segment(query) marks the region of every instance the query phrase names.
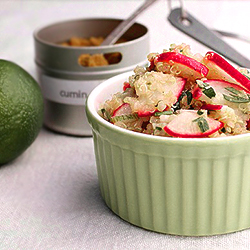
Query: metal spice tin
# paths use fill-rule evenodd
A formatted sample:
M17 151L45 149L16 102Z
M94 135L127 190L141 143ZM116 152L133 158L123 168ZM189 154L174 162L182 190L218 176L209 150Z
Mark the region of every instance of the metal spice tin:
M113 45L105 46L75 47L71 46L63 46L58 43L65 41L74 36L81 37L101 36L105 37L123 20L117 19L80 19L60 22L45 27L34 32L35 50L35 58L38 80L43 93L45 105L45 112L44 125L53 130L62 133L79 136L90 136L92 133L85 114L85 104L88 94L98 85L103 81L111 77L124 72L132 70L138 65L145 66L147 63L146 57L149 52L149 35L148 30L143 24L135 23L124 35L126 42ZM83 54L99 54L114 53L118 51L121 55L121 59L119 63L104 66L92 67L84 67L78 63L79 56Z

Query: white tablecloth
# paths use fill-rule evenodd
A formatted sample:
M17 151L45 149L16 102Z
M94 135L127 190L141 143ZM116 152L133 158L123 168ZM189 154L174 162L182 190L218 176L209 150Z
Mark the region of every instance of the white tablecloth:
M16 160L0 168L0 249L21 249L25 250L34 249L127 249L237 249L250 249L250 229L226 235L206 237L183 237L160 234L148 231L134 226L122 220L111 212L106 206L101 198L98 183L92 138L75 137L54 133L43 128L38 137L29 149ZM33 30L54 22L72 18L103 17L125 18L143 2L139 0L130 1L126 0L100 1L40 0L19 0L11 1L1 0L0 7L0 58L14 61L35 77ZM250 37L250 14L250 1L190 1L184 1L185 8L194 16L210 27L239 33ZM191 45L194 52L205 53L208 49L171 26L167 20L167 16L169 12L167 1L160 0L137 19L149 28L151 36L150 40L152 52L160 52L171 43L179 43L184 42ZM228 42L250 57L250 45L244 42L226 38ZM178 1L174 1L174 5L178 5Z

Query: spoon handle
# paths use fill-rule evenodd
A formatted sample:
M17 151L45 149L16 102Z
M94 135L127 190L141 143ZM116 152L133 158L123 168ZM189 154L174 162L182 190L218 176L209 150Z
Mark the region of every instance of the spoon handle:
M133 24L138 15L144 11L146 9L152 4L158 0L147 0L128 18L120 23L106 38L101 45L111 45L115 43Z
M168 19L172 25L183 32L211 49L216 51L228 59L242 67L250 68L250 60L241 54L227 43L220 38L215 32L211 30L196 19L187 12L185 10L185 17L182 16L182 8L177 8L172 10L168 17Z

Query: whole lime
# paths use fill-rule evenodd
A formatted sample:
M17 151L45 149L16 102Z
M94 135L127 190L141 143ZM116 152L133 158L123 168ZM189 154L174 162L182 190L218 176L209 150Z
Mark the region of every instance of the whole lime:
M23 153L33 142L36 138L42 125L43 119L43 97L39 85L31 75L15 63L5 60L0 60L0 165L8 162L14 159Z

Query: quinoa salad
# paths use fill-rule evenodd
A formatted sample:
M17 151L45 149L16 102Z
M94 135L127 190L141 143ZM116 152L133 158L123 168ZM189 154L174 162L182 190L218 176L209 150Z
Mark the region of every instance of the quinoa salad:
M241 68L236 68L217 53L210 51L203 56L198 53L194 55L191 51L190 46L183 43L179 45L171 44L169 49L162 52L164 53L152 53L148 55L149 66L145 67L136 67L133 74L123 83L123 89L101 104L98 112L103 118L116 126L137 132L158 136L189 138L212 137L222 137L250 133L250 74L247 69Z

